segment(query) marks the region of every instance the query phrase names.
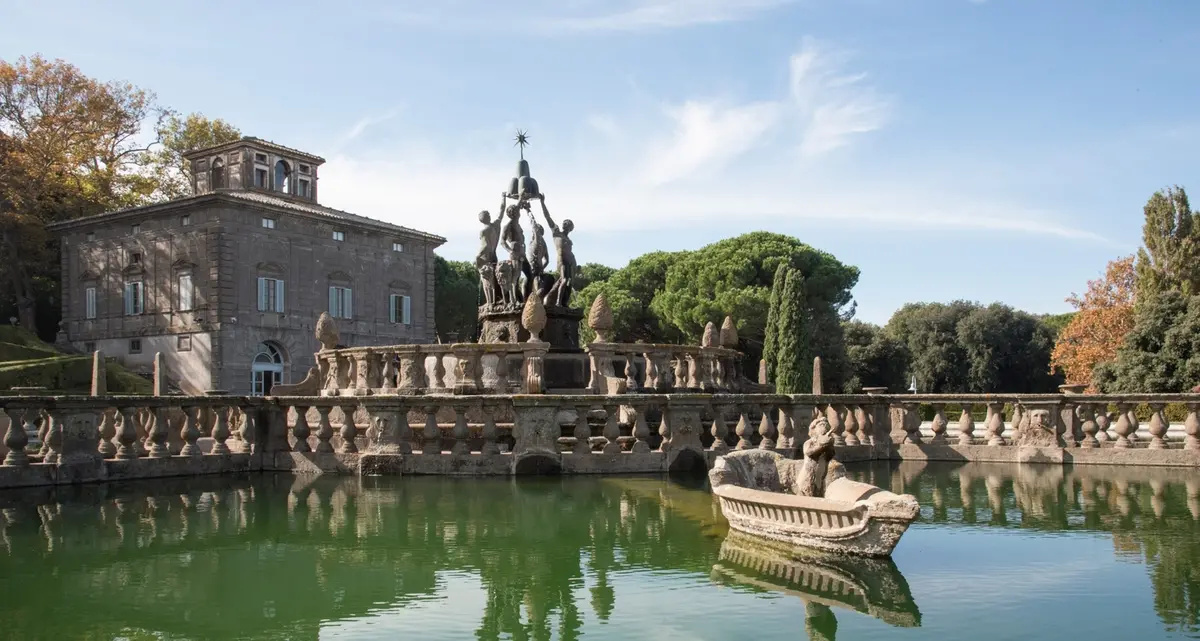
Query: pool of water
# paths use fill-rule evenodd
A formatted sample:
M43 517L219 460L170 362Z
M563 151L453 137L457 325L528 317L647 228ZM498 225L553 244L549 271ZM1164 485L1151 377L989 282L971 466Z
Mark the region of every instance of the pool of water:
M919 496L922 518L904 537L890 562L812 557L785 559L729 532L702 481L581 477L503 479L294 477L285 475L169 480L148 483L0 492L0 639L642 639L652 640L782 639L1060 639L1102 640L1200 638L1200 482L1187 470L903 464L851 467L853 477Z

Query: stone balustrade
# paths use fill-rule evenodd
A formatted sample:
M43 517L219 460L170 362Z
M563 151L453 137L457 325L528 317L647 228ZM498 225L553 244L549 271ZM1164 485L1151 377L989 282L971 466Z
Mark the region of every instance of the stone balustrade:
M459 343L348 348L321 350L315 354L317 366L320 396L410 395L421 394L538 393L542 391L541 362L548 350L548 345L543 343Z
M190 475L249 470L288 470L298 473L393 474L514 474L559 470L569 473L633 473L706 469L718 455L733 449L764 448L795 456L814 417L823 415L830 424L841 461L883 459L1120 464L1200 467L1200 395L834 395L686 394L552 395L375 393L399 388L367 375L364 395L268 397L204 396L0 397L0 412L6 419L0 487L70 483L109 479ZM1172 439L1166 416L1168 407L1185 413L1183 433ZM922 428L924 412L934 414L928 437ZM31 433L40 435L40 448L28 448Z
M599 394L610 394L622 391L638 391L664 393L728 393L746 391L746 382L739 370L742 356L737 350L721 347L634 343L614 343L594 342L588 345L590 377L589 391Z

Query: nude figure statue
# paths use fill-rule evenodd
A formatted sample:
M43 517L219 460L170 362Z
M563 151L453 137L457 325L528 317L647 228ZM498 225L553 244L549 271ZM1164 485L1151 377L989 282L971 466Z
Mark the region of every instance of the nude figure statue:
M496 249L500 236L500 227L504 220L502 216L498 217L496 221L492 223L490 213L485 210L479 214L479 221L485 226L480 232L480 249L476 258L475 264L480 276L485 298L485 302L490 308L496 301L498 290L496 279L495 269L497 261Z
M544 299L552 285L549 281L549 276L545 274L545 270L549 263L549 256L547 247L544 237L544 227L537 222L530 213L531 226L533 230L533 238L529 258L531 269L533 286L530 291L537 294L539 298Z
M526 250L524 233L520 224L520 213L522 209L529 210L528 202L522 199L515 204L509 206L504 210L507 216L501 235L501 243L509 253L509 259L513 266L513 285L518 285L517 290L521 295L515 300L505 302L512 305L520 305L526 294L526 290L532 286L532 270L525 254ZM523 273L526 279L524 288L520 287L517 281ZM503 197L508 198L505 193Z
M564 220L561 228L555 223L547 210L544 192L540 199L544 217L553 234L558 257L558 265L559 275L557 280L546 297L545 304L566 307L569 302L572 291L572 282L576 267L576 261L573 251L573 242L569 236L574 227L572 221L568 219Z

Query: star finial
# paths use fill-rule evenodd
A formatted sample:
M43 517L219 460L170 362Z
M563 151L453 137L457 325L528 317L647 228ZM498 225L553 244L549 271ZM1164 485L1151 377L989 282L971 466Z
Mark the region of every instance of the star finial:
M525 146L529 144L529 136L526 130L517 129L516 133L514 146L519 146L520 148L521 159L523 160L523 150Z

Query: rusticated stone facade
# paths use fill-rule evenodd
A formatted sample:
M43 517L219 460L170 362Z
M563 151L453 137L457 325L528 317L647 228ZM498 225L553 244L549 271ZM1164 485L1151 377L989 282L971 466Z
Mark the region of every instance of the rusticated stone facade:
M343 345L357 346L434 342L434 249L445 242L442 237L324 207L316 202L318 157L253 138L246 139L190 154L195 195L176 201L107 213L53 226L61 238L63 320L59 340L81 351L98 349L138 371L150 369L156 351L164 354L170 385L192 395L216 388L238 394L263 393L273 384L299 381L313 364L313 326L321 312L333 306Z

